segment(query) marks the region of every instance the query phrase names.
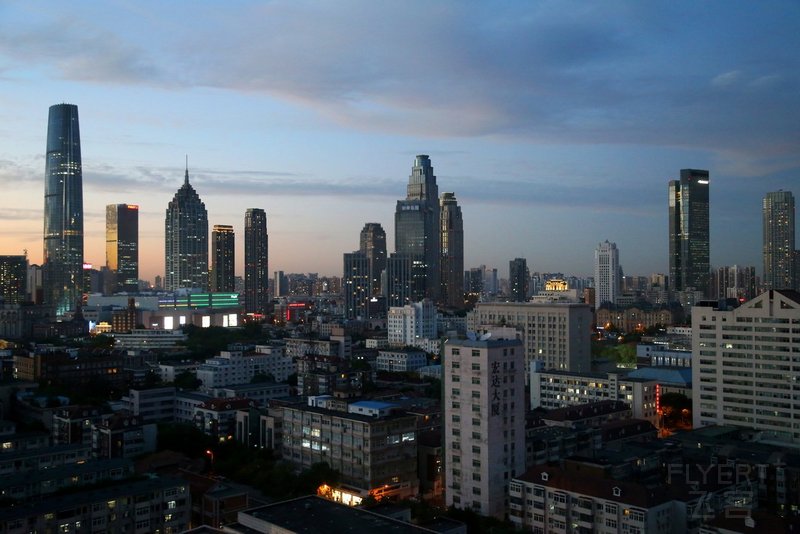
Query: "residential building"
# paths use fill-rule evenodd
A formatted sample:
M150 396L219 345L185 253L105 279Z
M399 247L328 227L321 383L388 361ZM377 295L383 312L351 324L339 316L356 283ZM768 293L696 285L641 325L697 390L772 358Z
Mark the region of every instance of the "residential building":
M473 311L468 314L468 328L473 331L481 331L487 326L501 326L515 328L520 334L525 347L526 365L529 370L533 362L540 361L545 369L554 369L567 371L586 372L591 369L591 355L590 344L592 317L590 306L586 304L564 303L518 303L478 302Z
M440 231L440 215L438 189L432 165L428 155L417 155L409 179L406 199L397 201L395 217L395 242L396 252L410 257L412 261L419 261L424 272L421 286L417 288L411 301L418 301L425 297L437 301L439 289Z
M130 413L140 418L145 423L158 423L171 422L175 421L176 389L174 386L143 389L130 389L128 395L122 399L127 402L127 408Z
M210 292L235 293L235 233L232 225L214 225L212 232L212 263L210 279Z
M800 346L800 294L792 290L770 290L732 310L722 307L695 307L692 316L692 341L693 353L692 382L697 391L694 396L693 423L695 428L710 425L733 425L746 427L773 439L800 444L800 409L794 400L800 389L795 378L799 370L795 354Z
M516 258L509 262L509 297L511 302L526 302L529 294L530 273L527 266L527 262L525 258Z
M4 256L0 256L0 298L7 304L19 304L27 300L27 278L28 268L27 257L23 255L9 255Z
M423 340L436 339L438 335L438 319L436 307L431 299L425 299L419 302L411 303L401 307L390 307L387 319L387 331L388 341L391 346L419 346Z
M712 272L715 291L711 295L717 299L734 298L743 301L749 300L757 296L757 289L759 285L754 266L744 267L736 265L720 267L713 273Z
M473 510L482 515L504 518L508 507L508 484L512 478L521 474L525 467L525 385L520 373L524 371L525 359L522 342L515 340L490 340L481 341L463 340L449 340L444 346L444 407L445 501L447 506Z
M418 491L417 465L416 416L397 413L378 417L301 405L287 405L282 408L283 439L282 448L284 459L299 468L307 468L316 463L323 461L341 474L341 485L331 488L331 497L347 504L356 504L370 493L377 498L388 497L404 498L416 495Z
M174 292L179 289L198 289L203 292L208 290L208 273L209 269L208 254L209 249L208 236L208 218L205 206L198 194L189 182L188 163L187 165L184 182L168 205L165 220L165 290Z
M104 294L110 294L123 292L130 293L138 293L139 268L138 249L138 234L139 206L131 204L111 204L106 206L106 270L104 274Z
M155 423L145 423L141 417L123 413L119 413L92 425L92 447L93 455L98 458L134 458L156 450L157 430Z
M620 290L620 275L619 252L615 243L611 243L607 240L599 244L595 251L594 267L595 283L595 309L599 309L603 303L608 303L615 304Z
M375 368L379 371L394 372L411 372L427 365L428 362L427 353L421 350L401 349L393 350L379 350Z
M84 284L83 275L84 253L82 175L82 167L78 112L77 106L72 104L57 104L49 108L45 178L43 277L44 303L54 308L57 316L64 316L66 312L74 309L82 297Z
M709 174L708 170L682 169L680 173L680 179L670 181L668 189L669 229L669 281L670 289L675 292L697 291L707 294L709 287L710 258L709 205Z
M268 246L267 217L266 212L259 208L248 208L245 214L245 251L244 255L245 269L244 283L245 291L245 312L249 314L267 315L270 300L269 291ZM278 284L275 288L276 296L285 294L279 291L284 287Z
M441 246L440 269L440 287L439 296L442 306L453 309L462 309L464 305L464 243L463 220L461 208L458 204L454 193L446 192L440 196L440 242Z
M800 274L795 272L795 256L796 252L795 229L795 201L791 192L786 191L768 192L763 200L763 239L764 289L800 289L797 285Z

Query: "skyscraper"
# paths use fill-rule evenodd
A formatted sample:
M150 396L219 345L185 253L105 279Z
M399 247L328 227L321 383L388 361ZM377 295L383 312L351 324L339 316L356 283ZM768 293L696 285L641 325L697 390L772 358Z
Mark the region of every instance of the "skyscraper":
M226 292L230 293L235 292L235 235L233 226L227 225L214 225L212 232L212 259L211 282L211 291L218 292Z
M509 262L509 289L511 302L526 302L528 298L529 283L530 275L525 258L516 258Z
M28 268L27 257L23 255L5 255L0 257L0 298L6 303L20 303L26 300L27 296L27 274Z
M186 167L184 183L174 196L166 211L165 226L165 290L170 291L185 288L208 290L208 221L206 207L189 181L188 166Z
M371 296L370 288L371 284L370 262L366 253L361 251L343 254L343 277L342 281L344 298L344 314L346 319L368 318L368 301Z
M464 307L464 242L462 213L454 193L445 192L440 197L440 242L441 246L440 269L440 302L447 307L459 309Z
M55 308L56 314L60 316L75 307L83 292L83 255L84 251L83 230L82 170L78 112L77 105L59 104L49 108L46 154L44 228L43 281L45 303Z
M360 234L360 251L365 254L369 263L369 292L370 296L379 296L381 293L381 278L386 266L387 257L386 238L386 234L380 223L366 223Z
M595 309L599 309L602 304L607 303L615 304L620 288L620 277L619 252L615 243L611 243L607 240L599 244L595 251L594 271L595 283Z
M266 212L259 208L248 208L245 215L245 309L246 313L266 314L268 310L269 298L268 237Z
M709 220L709 174L708 170L682 169L680 173L680 180L669 181L669 260L670 276L669 283L672 291L686 291L693 290L707 293L709 289L710 261Z
M763 200L763 243L764 285L765 289L794 289L798 273L794 272L795 238L795 202L792 193L787 191L768 192Z
M425 272L424 285L420 288L422 294L415 292L411 297L414 302L426 297L437 300L439 287L440 226L438 188L429 155L417 155L407 187L407 199L397 201L395 220L395 242L396 252L411 257L422 264Z
M138 217L139 209L138 205L122 204L112 204L106 206L106 260L107 274L111 279L105 285L111 293L122 292L138 292Z

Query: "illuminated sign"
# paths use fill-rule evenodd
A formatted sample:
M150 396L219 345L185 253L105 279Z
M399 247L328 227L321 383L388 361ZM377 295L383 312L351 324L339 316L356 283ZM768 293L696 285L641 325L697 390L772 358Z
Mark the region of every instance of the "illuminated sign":
M707 180L697 180L697 183L700 184L705 184L703 185L709 184L709 181Z
M131 204L127 205L127 209L134 210L138 210L139 208L139 206L137 205L129 205Z
M86 270L91 270L93 267L94 266L90 263L83 263L83 269Z

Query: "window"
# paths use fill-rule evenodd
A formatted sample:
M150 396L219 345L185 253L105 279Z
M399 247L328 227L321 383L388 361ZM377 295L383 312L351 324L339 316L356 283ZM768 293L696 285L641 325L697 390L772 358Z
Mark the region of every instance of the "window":
M480 363L472 363L471 366L471 370L474 371L480 371Z

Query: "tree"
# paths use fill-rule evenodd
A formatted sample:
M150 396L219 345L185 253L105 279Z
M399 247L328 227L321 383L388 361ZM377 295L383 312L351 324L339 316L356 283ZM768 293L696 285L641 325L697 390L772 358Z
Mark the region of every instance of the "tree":
M174 382L175 387L180 388L178 389L193 390L191 391L197 390L202 383L195 375L188 371L183 371L176 376Z

